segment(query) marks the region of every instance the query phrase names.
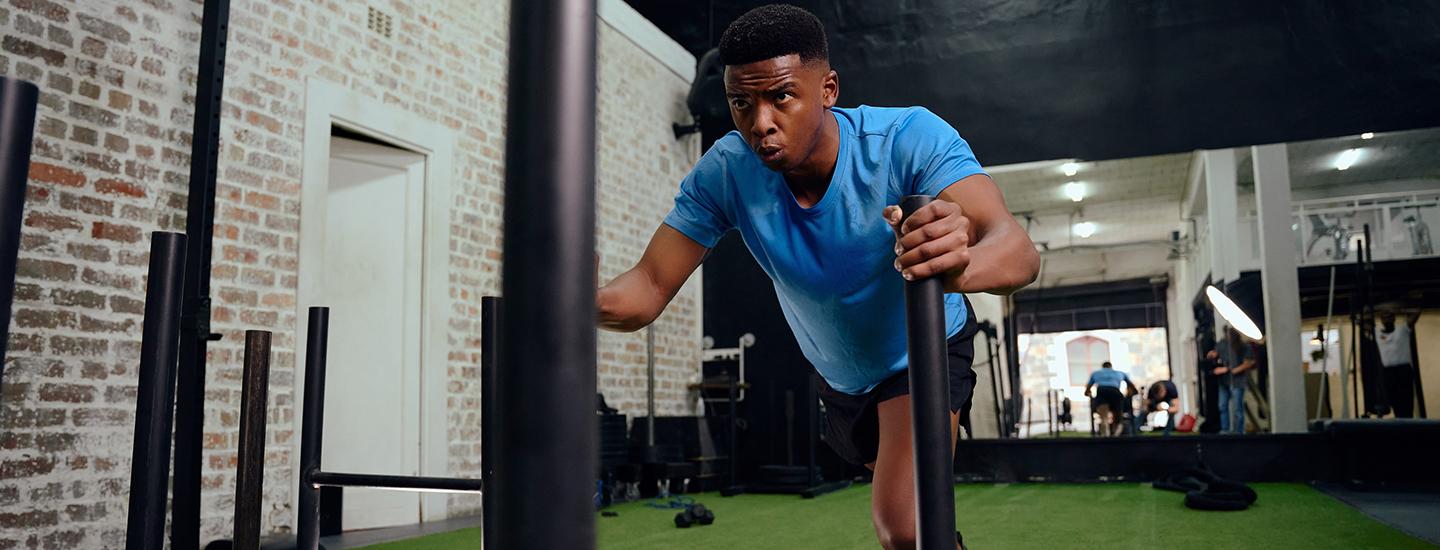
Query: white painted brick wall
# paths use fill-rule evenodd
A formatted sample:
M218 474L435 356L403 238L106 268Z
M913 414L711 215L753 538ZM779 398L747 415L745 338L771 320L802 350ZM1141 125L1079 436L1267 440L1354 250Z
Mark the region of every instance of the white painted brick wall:
M0 73L37 82L42 92L0 423L0 548L116 548L123 544L148 231L183 230L201 3L177 0L11 0L0 7ZM508 3L500 1L234 0L232 9L224 105L213 274L215 329L226 337L212 347L206 411L203 535L206 540L228 535L232 507L242 331L258 327L275 330L264 530L292 530L293 399L304 79L321 77L456 131L452 248L449 411L450 474L475 477L479 470L479 299L498 292ZM669 205L677 184L699 154L696 137L675 141L668 125L687 119L683 103L688 78L647 53L647 48L602 22L599 39L599 232L604 280L632 263ZM699 289L692 282L662 319L656 336L662 412L674 414L692 411L683 383L698 376ZM599 389L628 414L644 410L644 335L604 335L600 339ZM369 5L394 16L394 38L383 39L364 28ZM476 499L456 498L452 513L474 512Z

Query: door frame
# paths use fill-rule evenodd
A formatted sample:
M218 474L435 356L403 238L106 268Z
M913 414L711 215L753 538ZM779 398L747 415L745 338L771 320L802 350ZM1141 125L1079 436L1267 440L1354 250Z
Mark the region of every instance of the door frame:
M454 133L446 127L420 119L416 115L331 82L312 77L306 80L305 108L295 331L294 392L291 487L299 488L300 431L304 401L304 364L308 310L322 293L319 266L323 265L326 198L329 183L330 143L333 125L424 155L424 208L421 292L420 425L421 443L419 469L422 476L449 476L447 404L449 300L449 245L452 193ZM448 518L448 494L420 493L421 521L430 522ZM292 519L298 525L298 491L291 491Z

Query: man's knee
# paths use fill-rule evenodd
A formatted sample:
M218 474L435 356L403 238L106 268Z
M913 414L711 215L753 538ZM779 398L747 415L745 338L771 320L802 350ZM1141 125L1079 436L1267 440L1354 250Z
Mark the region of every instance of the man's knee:
M916 546L917 537L913 521L907 523L898 521L896 525L885 525L877 523L876 527L877 533L881 546L886 550L913 550Z
M887 550L910 550L915 548L917 536L915 518L913 514L901 509L893 509L889 510L877 510L873 518L877 536L882 547Z

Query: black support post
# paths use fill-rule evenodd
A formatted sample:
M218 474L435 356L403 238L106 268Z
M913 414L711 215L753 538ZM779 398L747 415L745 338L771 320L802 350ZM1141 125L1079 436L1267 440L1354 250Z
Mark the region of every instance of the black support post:
M301 423L300 479L298 488L299 504L296 550L318 550L320 534L320 491L311 478L320 469L322 453L324 400L326 360L328 344L328 329L329 307L311 307L308 311L304 382L304 398Z
M493 488L495 473L494 464L499 437L497 431L500 426L498 399L500 385L499 380L500 318L501 298L488 296L481 299L481 331L482 343L481 366L481 440L481 484ZM500 521L500 510L494 489L482 492L482 540L485 547L496 548L493 542L496 538L496 529Z
M595 539L593 494L598 467L598 435L595 426L595 174L596 0L511 0L509 89L522 92L510 95L507 115L502 293L504 298L500 372L503 387L498 398L503 425L496 457L498 502L505 519L496 527L496 548L594 549Z
M186 235L156 231L152 235L142 335L142 344L138 378L136 426L133 448L126 544L126 550L159 550L163 547L172 427L176 391L175 382L181 298L184 275Z
M3 374L8 336L20 238L38 96L38 89L34 84L10 77L0 76L0 389L3 389Z
M950 421L949 379L945 340L945 316L942 280L933 278L905 282L910 388L911 393L918 529L917 547L921 550L954 550L956 541L953 460ZM900 205L905 218L932 201L932 197L912 195L901 198Z
M268 391L271 351L271 332L251 330L245 333L244 365L242 375L241 408L234 527L234 548L238 550L259 550L262 509Z
M210 274L222 97L230 0L204 0L202 17L187 207L186 233L188 237L185 292L180 343L180 359L174 440L175 455L171 534L171 545L174 550L199 550L200 507L207 342L220 339L210 331Z

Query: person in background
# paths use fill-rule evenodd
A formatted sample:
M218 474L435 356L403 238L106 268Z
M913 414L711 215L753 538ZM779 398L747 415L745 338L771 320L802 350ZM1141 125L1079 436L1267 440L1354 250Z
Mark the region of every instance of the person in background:
M1111 362L1105 361L1100 369L1091 373L1085 388L1085 395L1094 398L1092 410L1099 414L1102 422L1102 434L1106 436L1118 435L1123 428L1122 417L1128 395L1139 393L1134 384L1125 373L1114 370ZM1124 392L1127 388L1129 393Z
M1143 403L1146 418L1151 413L1162 410L1161 405L1165 406L1163 410L1168 414L1163 434L1168 437L1175 428L1175 418L1178 413L1178 388L1171 380L1161 380L1148 387Z
M1413 418L1415 392L1414 388L1415 362L1411 354L1413 335L1413 328L1419 317L1419 310L1407 314L1404 324L1397 324L1395 312L1391 307L1379 311L1377 328L1375 336L1383 367L1384 392L1396 418Z
M1219 362L1212 372L1219 377L1219 400L1221 433L1245 434L1245 392L1249 378L1249 371L1256 367L1259 354L1256 343L1249 341L1233 329L1229 329L1229 339L1232 358L1228 361Z

